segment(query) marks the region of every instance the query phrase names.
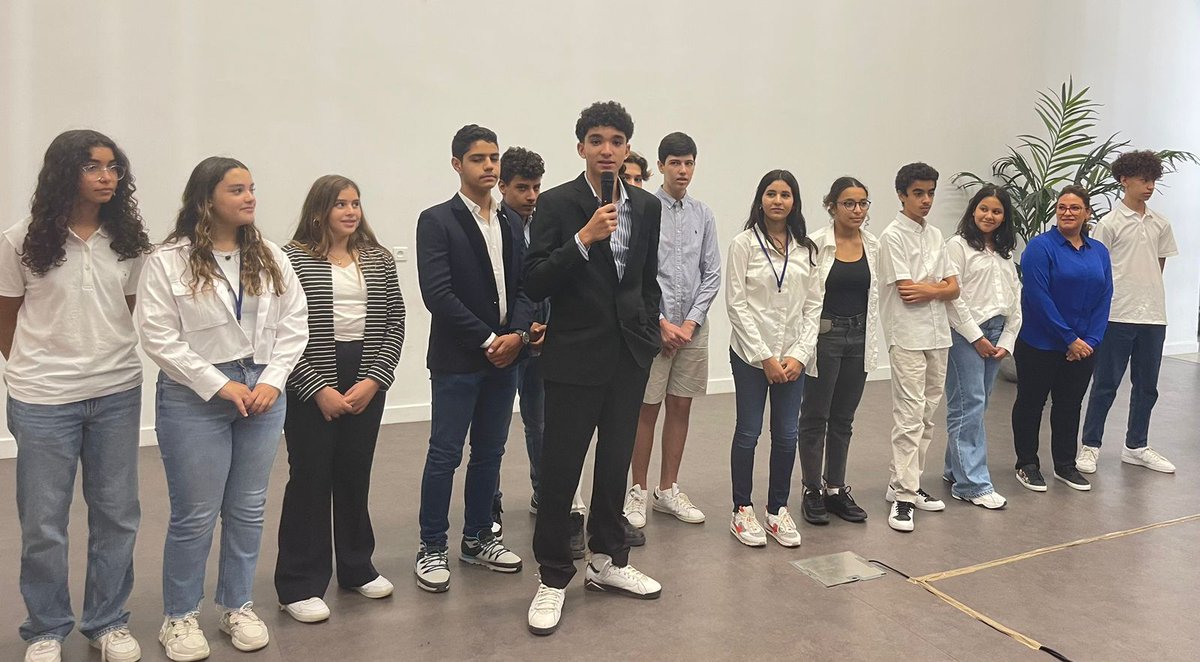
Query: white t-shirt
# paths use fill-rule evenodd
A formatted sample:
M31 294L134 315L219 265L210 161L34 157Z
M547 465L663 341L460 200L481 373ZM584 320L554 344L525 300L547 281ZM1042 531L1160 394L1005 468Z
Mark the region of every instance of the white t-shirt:
M993 250L976 250L960 235L956 234L946 242L946 259L952 269L959 274L960 297L947 303L948 316L952 328L969 341L974 342L983 336L980 324L996 316L1005 317L1004 328L996 344L1012 354L1022 322L1020 298L1021 288L1013 259L1002 257Z
M367 307L367 291L365 282L356 263L352 261L346 267L332 265L333 315L334 331L335 342L345 342L358 341L364 338Z
M908 305L900 298L897 281L910 280L914 282L937 283L948 277L959 275L945 259L944 243L941 232L927 222L923 226L900 212L879 237L880 243L879 264L880 310L888 345L914 351L948 348L952 345L946 302L938 300Z
M1148 208L1141 216L1118 201L1117 206L1096 225L1090 236L1104 244L1108 249L1111 258L1114 289L1109 320L1115 322L1160 325L1167 324L1164 286L1159 259L1177 255L1178 251L1171 226L1167 219Z
M18 314L12 350L4 376L9 394L20 402L55 406L119 393L139 386L142 382L142 365L136 351L137 335L125 297L135 295L144 257L122 260L111 247L111 238L103 228L96 231L85 242L70 230L64 245L66 262L37 277L21 263L21 254L30 219L26 219L5 231L0 240L0 296L25 298Z
M224 277L235 306L235 315L239 294L241 298L241 316L239 324L250 346L254 347L256 340L257 319L260 301L260 297L252 295L240 288L241 282L241 256L240 251L221 251L213 250L213 255Z

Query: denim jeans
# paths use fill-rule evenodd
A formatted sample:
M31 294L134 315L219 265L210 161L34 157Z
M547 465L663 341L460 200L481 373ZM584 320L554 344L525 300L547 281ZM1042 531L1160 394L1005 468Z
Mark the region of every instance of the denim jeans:
M943 475L952 481L951 493L963 499L975 498L994 492L987 463L987 443L984 417L1000 364L999 360L982 358L975 349L974 344L956 332L952 331L953 344L949 351L945 383L945 395L947 410L947 443ZM983 335L994 345L999 339L1005 323L1004 316L996 316L979 325Z
M173 618L198 610L204 594L205 571L218 514L222 523L217 588L214 598L219 608L235 609L252 600L252 592L260 546L269 475L280 442L286 410L286 398L282 394L267 412L242 418L234 404L217 396L206 402L190 389L160 373L157 384L156 407L156 429L167 481L171 510L163 557L164 614ZM265 366L246 359L215 365L229 379L254 388Z
M799 447L803 484L810 490L820 490L823 484L844 487L849 445L851 440L854 417L865 387L865 345L866 341L865 318L864 314L856 317L829 319L831 329L818 335L816 351L818 377L805 379L799 424Z
M82 492L88 507L88 553L81 632L91 640L128 623L129 613L125 608L133 583L133 553L140 520L137 465L141 395L141 386L126 391L67 404L44 405L21 402L7 397L7 424L17 443L16 492L22 544L19 587L29 615L18 631L23 640L64 639L75 625L68 587L68 520L78 465L83 464Z
M429 547L446 547L454 473L461 462L468 431L470 435L470 453L465 480L464 494L465 508L463 535L471 538L492 527L491 505L497 489L500 465L510 425L518 375L516 365L500 369L490 367L484 370L470 373L432 372L431 435L422 479L419 518L421 541Z
M1105 422L1127 367L1130 368L1131 388L1130 405L1125 443L1126 447L1135 449L1147 447L1151 413L1158 397L1157 385L1166 333L1166 325L1136 324L1109 322L1103 341L1097 349L1091 389L1083 429L1083 445L1101 447Z
M768 482L767 511L776 515L779 508L787 505L793 468L795 464L798 441L798 421L803 389L804 375L795 381L778 384L769 384L763 371L744 362L730 349L730 358L735 388L736 419L731 452L731 473L734 509L752 505L753 472L755 448L761 433L766 403L769 395L771 444Z

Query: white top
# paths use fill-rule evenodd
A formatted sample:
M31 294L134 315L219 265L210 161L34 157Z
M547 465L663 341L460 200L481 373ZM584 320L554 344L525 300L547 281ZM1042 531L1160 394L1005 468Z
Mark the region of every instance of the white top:
M866 328L865 369L869 372L878 366L879 329L880 325L879 310L879 293L877 268L879 247L879 241L868 231L860 228L860 234L870 273L870 288L868 292ZM819 253L817 259L820 279L823 288L836 258L836 239L832 226L828 225L814 232L810 237L818 247ZM807 367L806 374L817 377L816 361Z
M241 289L241 251L219 251L213 250L213 254L229 288L232 297L241 296L240 326L247 337L249 346L253 346L255 338L255 331L257 324L257 314L259 306L259 297L250 294ZM237 312L236 299L235 300L235 312Z
M252 342L236 320L233 294L221 282L198 292L192 292L188 263L191 245L187 239L161 246L148 258L138 288L137 324L144 352L172 379L189 387L205 400L211 399L229 379L213 365L250 357L255 363L267 365L258 381L284 390L287 377L305 349L308 339L307 308L306 298L289 260L276 244L264 240L282 273L284 292L276 293L268 277L265 293L259 297Z
M807 368L813 361L825 286L818 269L810 264L808 249L791 240L786 256L771 245L767 237L761 238L771 257L764 253L756 230L752 228L736 235L730 244L726 273L726 305L732 329L730 344L735 354L748 364L761 369L763 360L773 357L781 360L790 356ZM777 273L784 276L782 287L777 287Z
M505 230L499 218L499 203L493 200L491 206L489 217L485 218L481 213L483 209L460 192L458 194L470 211L484 239L491 264L497 290L499 310L500 326L504 326L507 319L507 303L504 259L503 254L503 234Z
M333 318L334 338L336 342L348 342L364 340L367 309L367 291L366 284L356 262L352 261L346 267L332 265Z
M951 328L972 343L984 336L979 324L999 315L1005 318L1004 328L996 345L1012 353L1022 323L1020 297L1021 287L1014 261L1011 257L1006 259L990 249L974 250L962 236L956 234L946 242L946 260L959 275L960 296L946 305Z
M903 280L916 282L937 283L948 277L957 275L957 271L945 260L944 243L941 232L927 222L923 226L900 212L880 236L879 270L881 317L889 345L915 351L947 348L952 345L946 302L937 300L907 305L900 297L897 282Z
M136 294L136 286L145 258L141 256L121 261L111 246L111 238L102 227L85 241L69 230L64 246L65 262L38 277L21 263L21 252L31 218L6 229L0 239L0 297L25 297L17 318L12 350L4 376L9 394L18 401L32 404L57 405L110 395L138 387L142 381L141 361L136 352L137 337L125 297Z
M1096 225L1090 235L1108 248L1112 265L1114 291L1108 320L1116 322L1161 325L1167 324L1164 286L1159 259L1177 255L1178 251L1170 223L1166 218L1147 207L1145 215L1139 215L1118 201L1117 206Z

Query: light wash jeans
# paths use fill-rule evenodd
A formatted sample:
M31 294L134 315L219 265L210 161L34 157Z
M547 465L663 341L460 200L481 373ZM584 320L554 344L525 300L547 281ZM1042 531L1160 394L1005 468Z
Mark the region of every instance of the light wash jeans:
M267 412L243 418L232 403L217 396L206 402L188 388L159 373L156 398L156 429L167 481L171 510L163 557L164 614L173 619L198 610L203 597L206 564L218 515L222 523L219 569L215 601L219 608L234 609L252 601L252 590L260 547L269 475L282 434L287 399L282 394ZM265 367L247 359L215 365L230 379L253 389Z
M995 492L987 463L987 444L984 417L1000 364L999 360L982 358L975 349L974 345L961 335L952 331L953 344L949 352L945 386L947 410L947 443L943 476L953 481L951 492L960 498L971 499ZM995 345L1004 327L1004 317L996 316L982 323L980 327L985 337Z
M141 394L141 386L119 393L66 404L46 405L23 403L10 396L7 401L7 424L17 442L16 491L22 543L19 587L29 615L18 631L25 641L66 638L75 625L68 587L68 551L67 528L77 469L82 464L84 498L88 506L88 555L81 632L91 640L127 624L130 615L125 606L133 585L133 553L140 520L137 466Z

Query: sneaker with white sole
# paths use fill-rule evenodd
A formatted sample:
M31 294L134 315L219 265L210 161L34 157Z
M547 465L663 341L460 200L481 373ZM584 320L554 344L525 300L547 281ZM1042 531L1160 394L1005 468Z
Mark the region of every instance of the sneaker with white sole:
M585 575L585 589L598 592L609 592L647 600L660 598L662 587L658 582L637 570L630 565L616 566L609 555L594 553L587 565Z
M372 599L381 599L392 595L395 586L387 579L380 574L373 581L353 589L365 597Z
M414 565L414 574L416 578L418 587L426 591L437 593L448 591L450 583L450 573L448 563L448 551L446 547L440 546L428 546L422 543L417 555Z
M90 641L91 646L101 651L101 662L135 662L141 659L142 654L139 643L131 634L127 626L113 629Z
M1029 464L1023 466L1016 470L1016 477L1021 484L1028 489L1037 492L1046 492L1048 489L1046 482L1037 465Z
M1068 471L1060 472L1056 469L1054 473L1054 478L1066 484L1073 489L1080 491L1091 491L1091 484L1077 469Z
M61 662L61 652L62 648L60 640L55 639L42 639L29 644L24 656L24 662Z
M312 597L302 600L280 605L280 609L299 622L306 623L313 623L327 620L330 616L330 609L321 597Z
M689 497L681 491L677 483L673 483L670 489L663 491L656 487L653 492L652 508L656 511L672 515L681 521L688 523L701 523L705 521L705 515L691 502Z
M743 544L753 547L761 547L766 545L766 533L758 522L751 506L741 506L733 513L730 526L731 533Z
M910 502L896 500L892 502L888 523L892 529L903 532L910 532L914 530L915 524L915 518L914 514L915 508L914 504Z
M968 502L987 509L1004 509L1007 503L1006 499L995 491L975 497L967 498L952 494L955 499Z
M794 521L786 507L781 507L776 515L767 512L765 529L780 545L791 548L801 546L801 536Z
M1167 473L1174 473L1176 469L1174 464L1169 461L1155 450L1147 446L1139 449L1132 449L1127 447L1123 449L1121 459L1122 463L1145 467L1158 472Z
M175 662L193 662L206 659L210 654L209 645L197 622L198 612L192 612L174 619L166 617L160 629L158 639L165 649L166 657Z
M931 495L922 489L917 489L917 498L914 504L917 509L932 512L936 512L945 510L945 503ZM895 490L889 484L885 496L887 502L895 502Z
M1096 472L1098 459L1100 452L1100 448L1086 445L1082 445L1075 460L1076 468L1083 473L1091 474Z
M646 494L639 485L634 484L627 493L623 511L626 518L632 526L639 529L644 527L646 523Z
M511 573L519 572L522 568L522 559L506 547L488 531L484 531L477 537L463 537L460 550L460 560L467 563L483 566L498 572Z
M238 608L224 612L221 617L219 626L221 631L230 635L233 646L237 649L244 652L256 651L267 646L269 642L269 635L266 625L254 611L252 602L247 602Z
M550 587L540 584L528 611L528 628L535 635L548 635L553 633L558 627L561 617L561 612L565 597L565 590Z

